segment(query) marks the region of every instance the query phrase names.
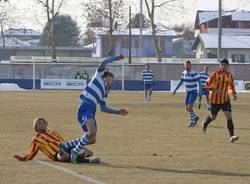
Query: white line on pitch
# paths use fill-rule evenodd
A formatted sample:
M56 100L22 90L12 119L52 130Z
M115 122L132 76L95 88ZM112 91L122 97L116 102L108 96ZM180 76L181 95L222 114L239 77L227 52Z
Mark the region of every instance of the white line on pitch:
M76 177L80 178L85 181L93 184L104 184L103 182L96 180L90 177L83 174L84 173L79 173L76 171L64 168L50 163L43 161L34 161L40 164L45 165L49 167L51 167L58 170L63 172L66 173L67 173Z

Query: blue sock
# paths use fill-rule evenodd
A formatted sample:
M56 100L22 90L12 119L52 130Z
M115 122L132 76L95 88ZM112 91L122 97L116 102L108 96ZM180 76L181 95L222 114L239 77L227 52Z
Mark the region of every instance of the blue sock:
M193 112L194 119L198 116L196 114L193 110L192 114Z
M64 143L63 146L67 149L71 149L76 147L81 139L82 138L77 138L79 139L75 139Z
M81 137L77 145L73 150L75 153L79 154L82 149L88 144L89 140L89 135L88 134L84 134L83 137Z
M194 118L192 112L187 113L189 114L189 117L190 123L194 123Z

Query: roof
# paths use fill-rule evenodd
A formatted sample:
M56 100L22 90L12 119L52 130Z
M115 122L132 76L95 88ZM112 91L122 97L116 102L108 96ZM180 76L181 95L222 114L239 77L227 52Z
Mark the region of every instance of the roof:
M233 12L232 15L232 20L235 21L250 21L250 11L240 11L238 12Z
M237 35L230 34L226 35L222 35L222 48L229 49L250 49L250 34L248 35ZM218 35L213 33L206 33L204 34L199 34L196 39L193 45L193 50L195 50L199 43L200 42L202 42L205 48L218 48Z
M31 46L31 44L27 42L23 41L20 40L15 38L11 38L5 37L5 47L27 47ZM3 40L1 36L0 39L0 47L3 47Z
M218 18L218 11L206 11L198 10L196 16L195 28L198 29L201 24ZM250 11L223 11L222 14L222 16L230 16L232 17L232 21L250 21Z
M164 29L158 29L156 35L163 36L175 36L177 35L175 31L171 29L162 28ZM119 29L114 31L113 34L114 35L129 35L129 29L127 28L121 28ZM108 33L108 29L106 28L94 28L95 33L98 35L107 35ZM150 28L143 28L142 31L142 35L148 35L146 36L152 35L151 30ZM131 30L131 34L134 35L140 35L140 28L132 28Z
M32 29L15 29L11 28L5 31L5 35L21 36L38 36L42 35L40 33L35 31Z

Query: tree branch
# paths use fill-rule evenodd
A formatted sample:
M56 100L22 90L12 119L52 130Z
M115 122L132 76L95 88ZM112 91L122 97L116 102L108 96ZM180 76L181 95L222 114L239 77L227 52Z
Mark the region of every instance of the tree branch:
M149 1L145 0L145 2L148 12L149 17L151 20L151 13L148 2Z
M156 7L160 7L166 4L167 3L173 2L177 0L169 0L167 1L166 1L158 5L153 6Z
M61 1L58 7L56 12L55 13L56 16L58 14L60 9L64 3L65 0L61 0Z

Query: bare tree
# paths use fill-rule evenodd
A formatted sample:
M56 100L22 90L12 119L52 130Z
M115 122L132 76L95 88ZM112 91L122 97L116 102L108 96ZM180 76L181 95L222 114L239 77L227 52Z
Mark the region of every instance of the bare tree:
M146 8L147 8L148 16L149 17L152 31L153 42L154 42L156 52L158 60L158 62L160 62L162 61L162 57L161 53L162 51L159 42L159 38L157 38L157 28L155 22L155 9L158 8L165 6L164 7L166 11L180 11L180 9L183 9L183 5L184 1L182 0L168 0L161 3L157 5L155 4L155 0L145 0Z
M2 41L3 53L1 54L1 58L4 58L4 51L6 44L5 45L6 40L5 37L4 30L6 27L10 27L14 25L15 25L16 22L18 22L18 18L16 8L12 5L6 0L4 1L0 1L0 18L1 36Z
M61 8L65 1L66 0L57 0L59 1L53 0L35 0L37 3L41 5L45 9L47 17L47 23L51 24L50 25L48 29L45 31L49 31L48 32L51 48L51 53L52 61L56 62L56 53L55 44L54 27L54 19L59 13L60 8Z
M97 1L92 1L88 3L83 3L84 8L86 17L87 15L88 26L91 27L108 27L109 43L108 55L112 55L114 52L113 37L113 33L114 31L117 27L123 21L124 17L124 4L123 0L95 0Z

